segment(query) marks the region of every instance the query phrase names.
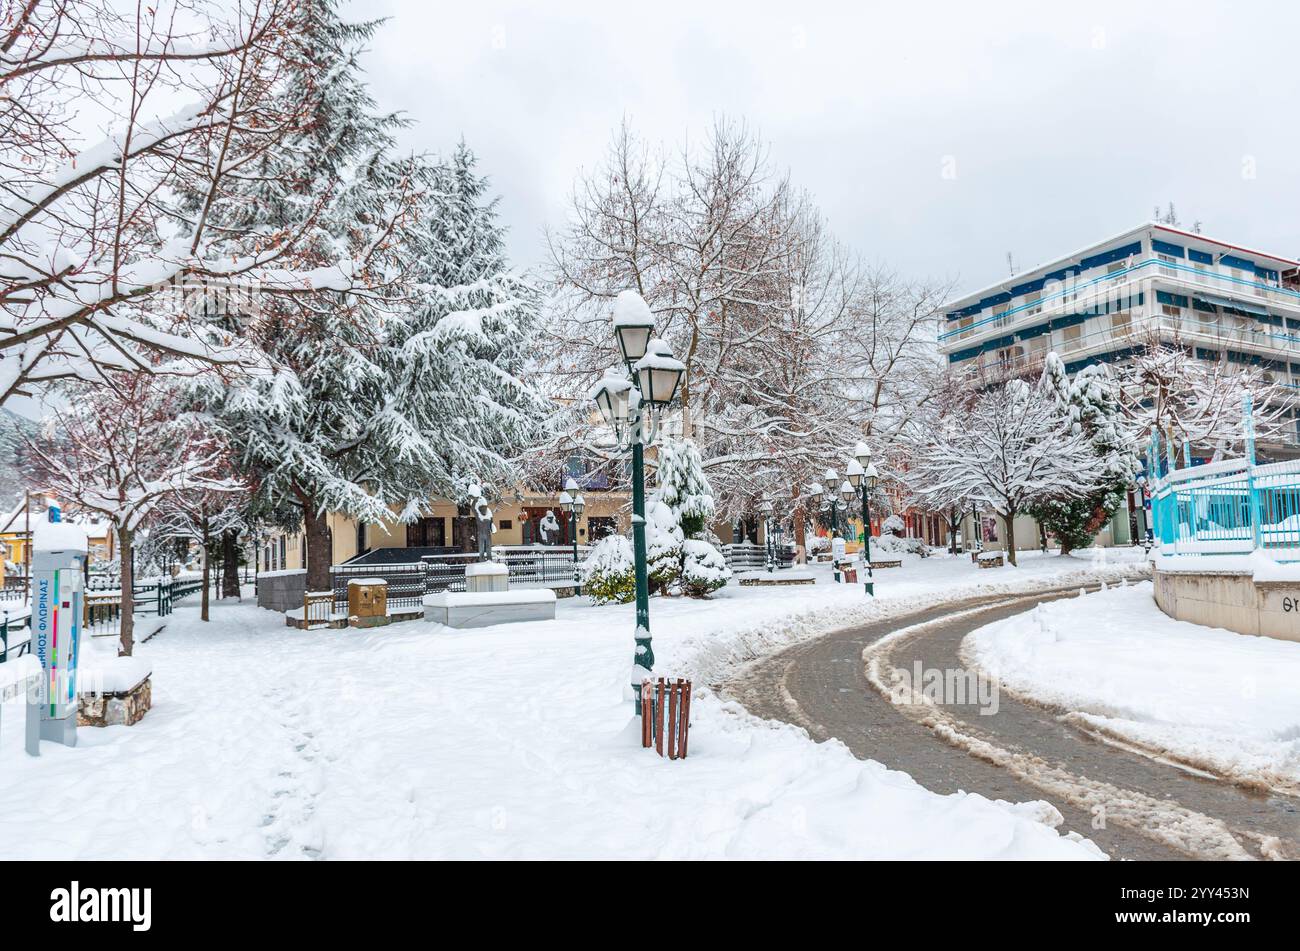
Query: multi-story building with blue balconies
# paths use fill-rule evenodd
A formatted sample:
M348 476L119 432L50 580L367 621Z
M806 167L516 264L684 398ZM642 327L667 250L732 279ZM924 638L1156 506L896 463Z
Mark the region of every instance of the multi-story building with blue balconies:
M1200 359L1258 366L1274 381L1300 388L1300 262L1153 221L949 302L938 344L953 373L979 386L1040 373L1048 351L1060 354L1070 374L1093 362L1120 363L1154 341L1183 346ZM1133 523L1142 521L1124 514L1126 528L1118 515L1103 541L1127 542ZM1300 440L1267 448L1279 455L1294 455Z

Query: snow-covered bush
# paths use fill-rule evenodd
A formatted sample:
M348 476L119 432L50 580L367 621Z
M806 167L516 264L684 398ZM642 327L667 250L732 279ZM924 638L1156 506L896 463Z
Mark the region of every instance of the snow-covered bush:
M731 573L722 554L713 546L706 542L694 539L687 539L682 546L683 555L681 581L682 589L692 597L705 597L726 584L731 577Z
M920 538L905 538L888 534L876 538L872 539L871 546L873 553L878 552L893 554L900 554L905 553L917 555L923 558L928 557L931 553L929 546Z
M685 538L696 538L705 530L708 520L716 513L712 489L704 472L702 458L698 449L690 440L664 439L658 448L657 467L657 485L654 498L670 510L681 528Z
M681 578L683 553L682 548L684 535L673 512L663 503L653 500L648 507L646 520L648 581L652 590L666 591Z
M627 603L635 599L635 569L632 545L626 537L616 534L602 539L594 546L582 567L582 579L583 591L595 604L616 603Z
M905 530L905 524L903 520L900 516L893 514L884 520L881 526L881 530L882 536L891 534L896 535L901 535Z

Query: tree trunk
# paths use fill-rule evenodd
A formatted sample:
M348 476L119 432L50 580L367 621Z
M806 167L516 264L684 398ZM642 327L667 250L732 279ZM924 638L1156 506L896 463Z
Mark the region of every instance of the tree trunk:
M121 598L120 635L119 656L131 656L133 651L134 607L133 586L134 582L132 561L133 545L133 530L120 525L117 530L119 547Z
M1011 565L1017 565L1016 556L1015 537L1014 522L1017 512L1013 510L1003 515L1004 521L1006 528L1006 545L1007 557Z
M227 530L222 537L223 559L223 570L222 597L234 596L242 601L239 577L239 568L238 533L233 530Z
M326 516L317 512L313 500L307 499L304 502L304 527L306 539L307 572L306 589L311 592L324 592L332 589L330 571L332 558L329 548L329 536Z
M201 609L201 620L205 622L210 620L209 610L210 606L210 597L209 590L211 571L209 552L210 536L208 519L204 517L200 524L200 539L202 574Z

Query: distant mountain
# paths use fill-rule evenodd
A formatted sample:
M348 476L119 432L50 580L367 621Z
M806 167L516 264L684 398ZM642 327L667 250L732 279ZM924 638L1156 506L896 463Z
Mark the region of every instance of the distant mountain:
M4 409L0 409L0 512L9 512L21 496L25 487L25 480L17 464L24 447L23 435L33 436L38 424Z

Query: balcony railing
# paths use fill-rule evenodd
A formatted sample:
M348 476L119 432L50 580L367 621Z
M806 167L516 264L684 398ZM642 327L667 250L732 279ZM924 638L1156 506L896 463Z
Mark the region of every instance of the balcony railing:
M1243 296L1259 303L1273 303L1300 310L1300 291L1203 267L1149 257L1118 271L1073 284L1063 283L1062 290L1037 300L1010 307L1007 311L977 320L965 327L951 329L939 335L939 343L955 342L1011 326L1024 324L1027 318L1065 314L1077 312L1081 302L1088 307L1093 300L1127 296L1139 292L1143 279L1154 276L1174 281L1194 292L1199 289L1207 293Z

